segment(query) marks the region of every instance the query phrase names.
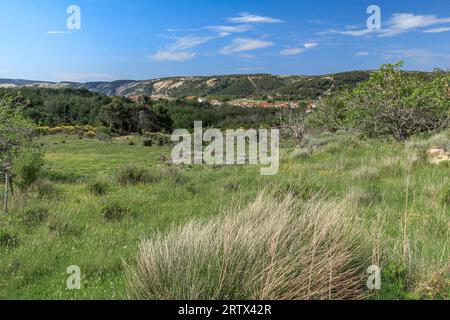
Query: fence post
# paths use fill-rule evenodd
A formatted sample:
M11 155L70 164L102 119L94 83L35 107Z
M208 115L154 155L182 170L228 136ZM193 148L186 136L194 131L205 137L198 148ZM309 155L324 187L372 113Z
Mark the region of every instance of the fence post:
M5 216L8 212L8 197L9 181L9 177L8 173L5 173L5 195L4 212Z

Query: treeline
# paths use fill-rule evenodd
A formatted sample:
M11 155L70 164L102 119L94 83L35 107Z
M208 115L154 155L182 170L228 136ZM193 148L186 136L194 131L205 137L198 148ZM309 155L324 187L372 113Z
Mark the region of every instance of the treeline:
M36 125L52 127L64 124L75 125L88 125L105 127L112 133L120 134L152 132L168 132L175 128L192 128L194 121L203 121L204 126L226 128L270 126L278 122L276 109L246 108L239 108L227 105L215 107L207 103L199 103L195 101L189 101L182 98L171 101L164 100L160 101L153 101L149 98L144 96L135 101L129 99L125 97L111 97L83 89L51 89L26 87L18 89L0 89L0 99L12 98L15 105L20 105L24 115L31 119Z
M163 108L167 109L173 120L173 124L174 128L184 128L189 129L193 128L194 121L202 121L205 127L226 128L250 128L270 126L276 125L279 121L278 110L274 108L261 108L257 107L251 108L246 108L236 107L225 104L221 106L213 106L207 103L201 103L194 101L188 101L181 98L173 101L164 100L154 103Z

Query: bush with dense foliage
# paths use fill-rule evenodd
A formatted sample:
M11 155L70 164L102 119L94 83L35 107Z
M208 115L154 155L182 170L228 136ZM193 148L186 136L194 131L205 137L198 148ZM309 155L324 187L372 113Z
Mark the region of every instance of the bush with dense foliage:
M400 71L401 63L392 65L383 65L380 70L371 74L369 81L359 84L356 89L346 96L344 101L347 109L347 123L350 127L364 135L374 137L385 135L392 135L396 140L403 141L416 133L427 132L448 126L450 122L450 105L449 90L450 76L445 73L438 73L430 80Z

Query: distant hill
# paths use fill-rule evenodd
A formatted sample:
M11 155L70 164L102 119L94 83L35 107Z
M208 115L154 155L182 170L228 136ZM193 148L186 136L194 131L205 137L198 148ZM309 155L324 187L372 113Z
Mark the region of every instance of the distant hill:
M4 79L0 79L0 88L8 88L33 87L58 89L62 88L85 89L110 96L123 96L130 97L143 94L149 95L155 98L174 98L190 96L194 96L227 99L240 98L283 99L315 99L326 93L330 93L346 87L354 87L357 83L368 80L370 71L353 71L319 76L279 76L267 74L235 75L200 77L180 77L164 78L140 81L126 80L107 82L89 82L85 83L65 82L56 83L52 82Z

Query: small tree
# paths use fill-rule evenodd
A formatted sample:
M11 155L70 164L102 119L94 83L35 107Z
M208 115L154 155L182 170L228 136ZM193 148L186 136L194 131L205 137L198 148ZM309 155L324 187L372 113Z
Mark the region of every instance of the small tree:
M313 117L313 124L329 132L335 132L345 128L346 108L345 102L341 96L337 95L338 96L330 96L319 100L316 105L317 106L316 111Z
M0 172L5 178L5 195L4 212L7 213L8 207L8 194L9 188L12 192L12 173L14 169L14 164L19 154L26 148L30 147L33 134L33 124L23 116L19 107L19 106L13 104L12 99L0 100Z
M394 136L396 140L401 141L408 139L411 135L422 132L426 132L444 127L449 124L450 108L450 100L448 94L450 78L448 75L436 75L433 80L422 79L414 74L401 71L402 61L393 65L383 65L379 71L372 73L368 81L360 85L348 95L347 100L348 119L350 126L365 135L373 137L388 134Z
M297 108L289 107L284 109L279 113L280 121L280 128L286 130L291 133L295 140L297 147L301 147L306 131L306 125L305 121L307 115L306 108L302 107Z

